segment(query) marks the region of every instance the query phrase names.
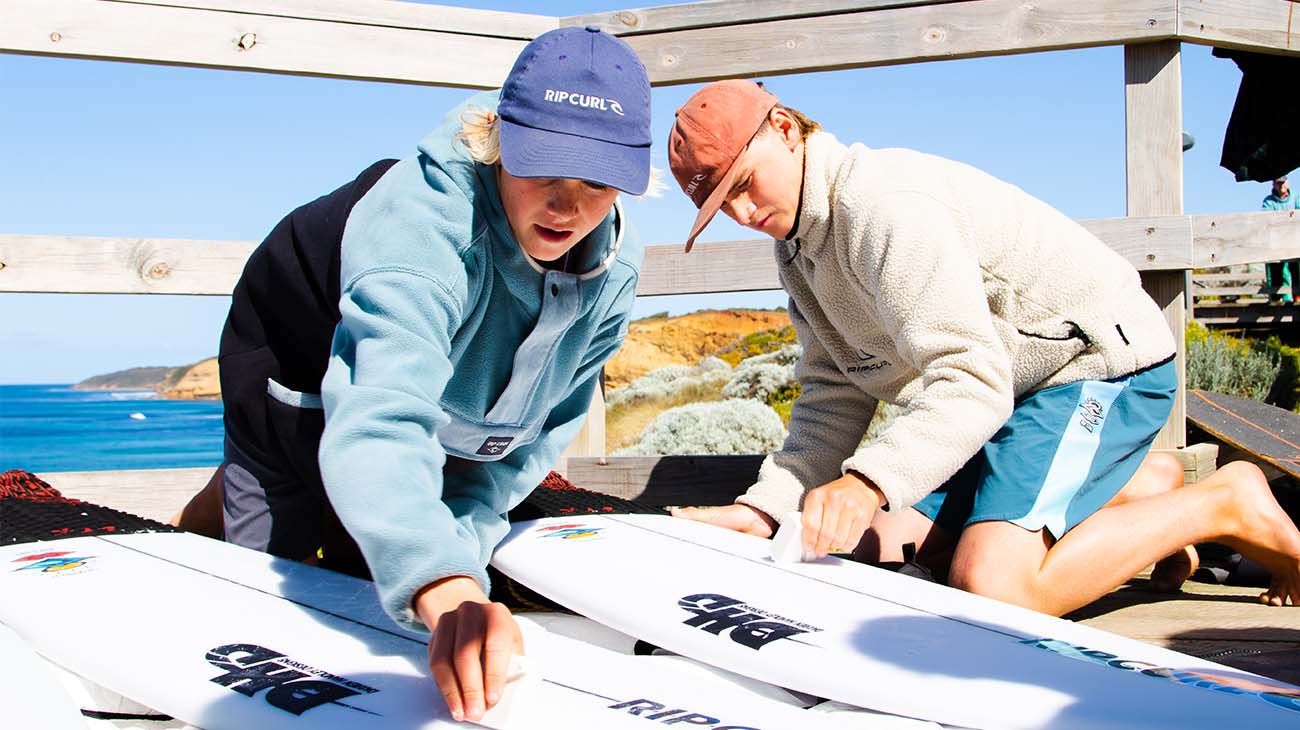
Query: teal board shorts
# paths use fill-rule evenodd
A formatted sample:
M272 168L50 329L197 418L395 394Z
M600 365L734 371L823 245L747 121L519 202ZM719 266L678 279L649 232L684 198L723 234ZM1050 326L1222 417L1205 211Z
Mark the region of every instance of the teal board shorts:
M1007 521L1034 532L1044 528L1057 539L1106 504L1134 475L1171 410L1177 388L1176 368L1172 358L1134 373L1107 381L1087 380L1048 388L1029 394L1016 403L1011 416L978 453L938 489L913 506L956 538L966 525L987 521Z

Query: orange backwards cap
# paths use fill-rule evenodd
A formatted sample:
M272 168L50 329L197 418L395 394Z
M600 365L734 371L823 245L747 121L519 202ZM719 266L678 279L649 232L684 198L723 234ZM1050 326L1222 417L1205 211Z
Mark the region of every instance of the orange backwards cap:
M682 189L699 209L684 249L690 251L696 238L714 217L725 201L739 169L736 163L778 102L776 97L751 81L734 79L715 82L696 92L676 113L676 119L668 144L670 170Z

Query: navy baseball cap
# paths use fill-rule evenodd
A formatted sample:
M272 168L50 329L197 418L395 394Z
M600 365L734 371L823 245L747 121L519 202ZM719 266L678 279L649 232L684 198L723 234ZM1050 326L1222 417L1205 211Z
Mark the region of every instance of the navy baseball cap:
M508 173L521 178L573 178L611 186L630 194L641 195L648 187L651 149L650 86L643 64L626 42L593 26L560 28L540 35L522 50L501 90L497 110L500 121L501 162Z

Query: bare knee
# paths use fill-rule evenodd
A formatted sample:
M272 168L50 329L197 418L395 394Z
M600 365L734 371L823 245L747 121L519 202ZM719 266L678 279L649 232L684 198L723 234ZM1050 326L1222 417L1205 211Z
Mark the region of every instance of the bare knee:
M1259 493L1260 490L1269 491L1268 479L1264 473L1256 464L1246 461L1234 461L1220 467L1203 482L1207 487L1230 491L1235 495Z
M1252 486L1268 486L1267 478L1264 473L1256 464L1246 461L1234 461L1219 467L1214 473L1211 478L1224 480L1229 483L1240 484L1248 484Z
M1184 477L1182 465L1175 457L1166 453L1149 453L1144 459L1138 470L1120 492L1114 496L1107 506L1115 506L1165 493L1182 486Z
M995 560L962 559L954 559L948 578L948 584L952 587L971 593L1019 605L1025 605L1030 591L1028 586L1002 569Z
M1185 475L1182 463L1175 457L1167 453L1153 453L1147 455L1143 462L1142 468L1149 469L1152 481L1159 485L1168 485L1161 492L1177 488L1183 485Z

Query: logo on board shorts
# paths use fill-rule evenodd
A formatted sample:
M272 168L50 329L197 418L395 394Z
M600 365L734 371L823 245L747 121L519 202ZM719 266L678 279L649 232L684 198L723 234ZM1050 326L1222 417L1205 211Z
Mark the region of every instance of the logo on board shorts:
M1132 659L1124 659L1114 654L1055 639L1042 638L1022 640L1018 643L1049 651L1067 658L1140 674L1151 677L1225 694L1251 696L1280 708L1300 713L1300 689L1264 678L1220 673L1206 669L1194 669L1178 670Z
M264 700L276 708L299 716L308 711L326 704L332 704L373 715L377 713L342 702L346 698L358 695L376 693L378 689L327 672L293 660L281 653L254 644L228 644L211 649L205 654L206 661L226 673L209 680L251 698L265 691Z
M556 538L564 540L574 540L592 538L599 534L605 528L591 527L578 523L548 526L537 529L541 538Z
M693 614L684 624L721 636L725 631L734 642L758 650L775 641L806 633L818 632L822 629L752 606L732 598L716 594L694 594L679 599L678 606Z
M1092 397L1087 397L1079 404L1078 408L1080 415L1079 424L1089 433L1094 433L1097 428L1101 425L1105 418L1105 410L1101 403Z
M75 570L86 565L95 556L87 556L65 551L66 552L47 552L20 557L11 562L16 563L22 563L16 568L11 572L26 571L35 571L43 573L61 573Z
M681 724L687 727L704 727L716 730L761 730L752 726L728 724L715 717L647 699L635 699L611 705L607 709L624 710L629 714L652 721L672 725Z
M513 441L513 437L491 436L486 439L476 453L480 455L495 456L503 453L508 446Z

